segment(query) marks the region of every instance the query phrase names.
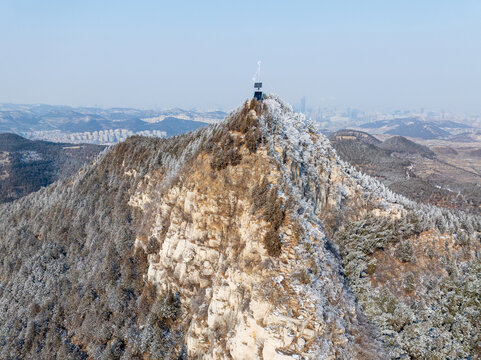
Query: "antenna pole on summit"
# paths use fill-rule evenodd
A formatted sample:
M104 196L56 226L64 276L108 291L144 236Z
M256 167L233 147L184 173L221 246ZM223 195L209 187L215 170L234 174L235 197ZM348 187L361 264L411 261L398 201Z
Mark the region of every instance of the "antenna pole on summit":
M257 72L257 82L260 82L260 73L261 61L258 61L257 63L258 67Z
M254 88L256 89L254 93L254 98L257 100L262 102L263 98L263 94L261 89L262 87L262 83L260 80L260 69L261 61L258 61L257 63L258 67L257 69L256 80L258 80L254 82Z

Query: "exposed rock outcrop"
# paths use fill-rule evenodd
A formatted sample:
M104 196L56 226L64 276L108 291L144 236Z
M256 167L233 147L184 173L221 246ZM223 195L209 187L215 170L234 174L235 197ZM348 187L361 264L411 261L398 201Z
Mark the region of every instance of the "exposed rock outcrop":
M406 218L413 211L414 203L391 193L378 183L367 178L339 160L326 139L316 132L314 126L275 97L270 97L262 105L255 102L247 103L217 128L217 142L202 145L202 149L191 161L196 165L187 167L177 175L180 179L166 192L151 190L162 183L153 177L141 186L131 202L155 216L147 236L136 243L141 247L149 237L158 238L161 245L159 252L149 256L149 280L163 288L180 293L184 309L187 351L190 357L247 359L320 358L386 358L386 351L374 323L369 323L345 281L342 266L354 266L345 260L354 253L342 253L344 245L335 234L344 226L343 221L352 221L371 215L387 227ZM235 165L225 161L227 165L221 169L212 167L219 155L216 151L237 153ZM273 257L266 237L277 237L281 250ZM278 202L281 210L273 219L264 213ZM248 148L248 139L256 132L258 140L254 150ZM153 193L163 193L152 201L141 200ZM400 278L404 269L397 269L392 277ZM379 272L370 274L373 280L379 278ZM343 258L337 257L339 245ZM375 256L380 257L384 252L378 251ZM324 230L330 232L327 239Z

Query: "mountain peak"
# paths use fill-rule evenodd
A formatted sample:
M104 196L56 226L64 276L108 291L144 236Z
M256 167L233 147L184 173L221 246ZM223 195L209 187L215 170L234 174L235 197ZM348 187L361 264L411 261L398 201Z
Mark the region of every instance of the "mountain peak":
M417 204L389 191L383 185L340 160L330 144L302 114L298 114L276 96L267 96L262 103L251 99L227 116L224 122L168 139L133 137L107 150L96 162L73 177L1 208L0 246L9 254L0 268L0 298L5 310L0 313L1 358L62 354L64 358L108 357L127 358L282 359L387 358L418 357L459 358L475 354L479 309L473 306L481 294L471 283L479 278L480 218ZM459 330L435 316L451 311ZM47 323L42 332L28 330Z
M158 177L153 177L139 187L129 202L147 214L157 214L149 221L150 229L136 238L137 247L147 247L150 238L158 239L161 248L149 266L149 279L161 288L180 293L181 302L189 309L194 301L210 311L188 310L186 340L189 356L195 357L201 354L206 358L224 358L228 354L237 359L249 358L253 353L266 358L287 358L293 356L321 357L324 352L334 355L337 351L351 357L357 357L364 352L383 353L382 347L374 337L369 337L361 328L370 329L370 325L356 317L357 307L351 296L343 290L343 283L339 277L335 258L325 247L326 239L317 217L328 204L335 205L339 193L335 182L342 171L326 138L315 133L314 128L306 119L276 97L267 97L263 103L252 100L229 115L223 123L189 136L202 137L197 152L177 174L178 182L170 184L168 192L160 190ZM353 317L348 320L342 316L348 310ZM335 298L329 300L331 291L336 292ZM359 335L348 335L351 330Z

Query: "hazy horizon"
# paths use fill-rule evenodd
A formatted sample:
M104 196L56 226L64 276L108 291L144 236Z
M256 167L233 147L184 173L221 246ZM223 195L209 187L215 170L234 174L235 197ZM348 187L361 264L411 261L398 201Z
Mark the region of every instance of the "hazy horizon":
M216 1L199 2L187 1L173 3L149 1L132 2L122 1L86 1L79 3L56 1L41 2L8 0L0 3L0 79L0 103L30 104L35 103L75 106L126 107L155 109L188 108L230 110L252 95L252 77L255 72L257 60L262 60L262 77L266 92L276 93L292 104L297 105L301 97L305 96L309 106L352 107L367 109L406 109L421 108L481 114L481 24L481 2L470 0L456 2L432 1L395 3L378 1L356 2L275 1L233 3Z

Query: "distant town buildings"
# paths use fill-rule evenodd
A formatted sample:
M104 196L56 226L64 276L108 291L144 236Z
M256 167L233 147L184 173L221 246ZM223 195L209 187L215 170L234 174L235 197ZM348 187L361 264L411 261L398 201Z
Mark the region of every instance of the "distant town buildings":
M87 143L107 145L116 143L125 140L130 136L137 135L152 137L166 137L167 135L165 131L153 130L134 132L124 129L111 129L109 130L105 130L89 132L85 132L69 133L58 130L46 131L37 131L22 133L21 135L29 139L43 140L55 142L82 143Z

